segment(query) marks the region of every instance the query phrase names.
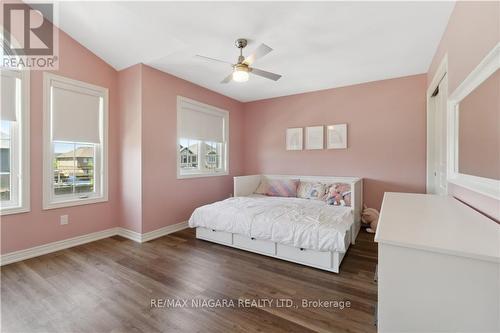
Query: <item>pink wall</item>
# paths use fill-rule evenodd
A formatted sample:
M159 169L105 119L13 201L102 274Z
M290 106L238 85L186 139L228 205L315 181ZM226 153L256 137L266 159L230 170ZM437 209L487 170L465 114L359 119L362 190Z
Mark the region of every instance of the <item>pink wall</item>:
M451 16L446 30L431 64L427 77L428 86L432 80L439 65L446 53L448 57L448 70L449 92L452 93L485 56L500 40L500 2L486 2L473 1L469 2L457 2ZM463 188L449 184L449 193L495 219L500 221L500 201L480 195Z
M30 138L31 180L30 185L31 211L26 213L2 216L0 224L1 232L1 253L10 252L106 229L116 225L118 177L117 173L109 172L109 201L105 203L47 210L42 210L42 121L43 115L42 104L43 98L42 93L43 71L32 71L30 86L30 123L31 129ZM109 88L109 169L114 170L118 168L118 115L117 74L114 69L63 32L59 31L59 70L54 73L93 84ZM70 224L59 226L59 215L68 214Z
M147 66L142 66L142 100L142 190L143 204L142 208L143 232L151 231L167 225L181 222L187 220L194 209L198 206L226 198L233 192L233 176L242 174L242 103L236 101L186 81ZM230 143L229 176L182 179L176 179L176 113L177 95L197 100L229 111Z
M120 139L119 148L120 167L119 174L119 222L121 226L136 232L142 232L142 186L141 169L142 163L141 146L142 90L142 65L139 64L118 72L118 84L120 115L119 122Z
M450 18L445 32L434 56L427 75L427 82L430 84L438 67L442 60L445 54L448 54L448 84L450 93L454 91L467 76L479 63L484 57L499 41L500 21L500 2L492 1L458 1Z
M425 74L375 82L246 103L244 107L244 138L243 142L245 174L263 173L350 176L364 177L364 201L369 207L380 208L384 191L425 192L426 162L426 119L425 98L426 78ZM348 123L348 150L285 151L285 130L289 127L301 127L309 125L328 125L337 123Z

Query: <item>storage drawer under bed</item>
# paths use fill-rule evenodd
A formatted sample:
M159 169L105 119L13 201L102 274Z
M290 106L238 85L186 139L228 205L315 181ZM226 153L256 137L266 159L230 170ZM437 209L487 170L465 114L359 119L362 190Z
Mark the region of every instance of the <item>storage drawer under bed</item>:
M271 255L276 255L276 243L269 241L260 240L242 235L238 234L233 234L233 245L240 248L245 249L256 252Z
M309 265L322 267L327 268L332 268L332 252L323 252L311 250L310 249L298 248L280 244L277 244L277 256L293 261Z
M218 231L214 229L210 229L199 227L197 228L196 229L196 237L202 239L204 239L219 243L231 245L233 244L233 234L231 233L226 232L222 231Z

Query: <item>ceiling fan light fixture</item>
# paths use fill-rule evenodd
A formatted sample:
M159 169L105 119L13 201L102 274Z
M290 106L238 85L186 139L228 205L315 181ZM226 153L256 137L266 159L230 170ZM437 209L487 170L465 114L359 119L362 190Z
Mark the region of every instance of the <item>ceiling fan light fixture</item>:
M249 71L247 66L243 65L235 65L234 68L232 75L233 80L236 82L244 82L248 81L249 77Z
M250 72L256 76L275 81L280 80L281 75L259 69L252 66L254 61L261 58L273 50L273 49L264 44L260 44L252 54L246 57L243 56L243 50L247 45L247 40L242 38L241 38L236 41L235 45L239 50L239 56L236 64L233 64L227 61L221 60L199 55L197 57L214 62L229 64L232 66L232 70L221 82L221 84L226 84L232 81L235 82L246 82L249 80Z

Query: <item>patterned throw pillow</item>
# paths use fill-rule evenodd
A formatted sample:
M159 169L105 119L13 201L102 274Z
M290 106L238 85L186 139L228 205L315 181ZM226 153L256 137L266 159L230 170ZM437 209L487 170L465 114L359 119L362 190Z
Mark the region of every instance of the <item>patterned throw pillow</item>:
M297 189L299 180L288 180L282 179L284 180L268 180L267 185L267 190L266 195L270 196L285 197L297 197Z
M321 200L324 199L325 194L326 190L327 189L325 184L312 182L304 182L300 181L297 191L297 197L305 199Z
M265 195L267 193L268 187L268 182L266 180L262 180L259 185L257 189L256 189L254 193L256 194L260 194Z
M337 183L331 185L328 189L325 199L326 203L330 205L343 206L351 206L351 188L350 184L342 183Z

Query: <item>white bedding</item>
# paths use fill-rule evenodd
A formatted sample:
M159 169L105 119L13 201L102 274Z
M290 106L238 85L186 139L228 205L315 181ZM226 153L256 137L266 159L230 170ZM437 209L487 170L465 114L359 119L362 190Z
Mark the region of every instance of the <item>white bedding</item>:
M294 198L271 197L254 195L252 196L231 198L197 208L193 213L189 221L189 227L201 227L245 235L258 239L267 240L293 246L320 251L334 251L343 252L347 251L344 241L345 235L353 223L353 215L351 207L343 207L327 205L323 201Z

